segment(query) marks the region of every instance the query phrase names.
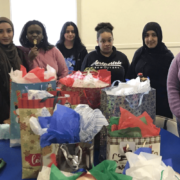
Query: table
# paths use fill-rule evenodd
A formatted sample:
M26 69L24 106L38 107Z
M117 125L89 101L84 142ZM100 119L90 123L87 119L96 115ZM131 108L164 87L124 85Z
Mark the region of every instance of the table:
M0 180L22 180L22 171L21 152L21 148L19 147L10 148L9 145L9 140L0 140L0 158L3 158L7 164L5 168L1 171L0 172ZM160 152L163 159L167 159L171 158L172 160L173 167L176 172L180 173L180 138L179 138L167 131L163 129L162 128L160 132L161 138L161 150ZM97 161L97 153L95 154L96 158L95 158ZM30 180L37 180L35 179L27 179Z

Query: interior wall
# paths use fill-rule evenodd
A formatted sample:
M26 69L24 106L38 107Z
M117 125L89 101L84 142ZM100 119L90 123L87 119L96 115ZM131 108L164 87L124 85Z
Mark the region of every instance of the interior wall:
M163 34L163 41L167 46L173 53L175 55L179 52L180 46L180 18L179 14L180 0L110 0L77 0L78 7L78 26L80 30L81 39L86 46L88 51L92 51L96 45L96 33L94 29L97 24L101 22L110 22L114 27L113 33L114 35L114 46L119 50L126 54L130 62L131 61L135 51L142 46L142 31L146 23L151 21L158 22L162 28Z
M96 33L94 29L97 24L101 22L110 22L114 27L114 44L116 48L126 54L130 62L131 61L134 53L142 44L142 32L144 25L148 22L153 21L157 22L161 25L163 33L163 41L167 46L173 53L175 55L179 52L180 48L180 18L179 14L180 0L110 0L77 0L77 21L80 34L82 41L87 47L88 51L92 51L96 45ZM0 0L0 16L11 17L10 12L10 0Z
M0 17L5 17L10 18L10 0L0 0Z

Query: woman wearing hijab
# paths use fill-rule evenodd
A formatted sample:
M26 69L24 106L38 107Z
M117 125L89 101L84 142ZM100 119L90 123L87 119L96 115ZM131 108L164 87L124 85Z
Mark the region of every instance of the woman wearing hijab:
M57 74L57 85L59 85L58 81L61 77L62 78L68 74L68 70L63 56L60 51L48 42L48 39L47 34L45 28L41 22L34 20L26 23L23 28L20 37L20 42L22 46L27 48L26 55L27 53L28 59L28 65L30 70L39 67L46 69L46 66L49 65L55 69Z
M77 25L72 22L66 22L63 26L60 34L60 38L56 45L56 46L60 51L63 55L65 59L69 72L70 73L73 71L77 71L81 69L81 67L83 60L87 53L86 47L83 45L79 36Z
M5 121L3 120L9 119L10 105L10 81L9 74L7 74L11 71L11 67L14 70L19 70L21 64L26 65L22 62L25 62L24 57L22 51L13 44L14 28L12 23L9 19L4 17L0 17L0 124L1 124Z
M167 77L169 68L172 61L174 57L171 51L167 49L165 45L162 41L162 33L161 28L159 24L155 22L150 22L145 25L142 35L143 42L143 46L136 51L129 69L128 76L129 79L136 78L138 73L143 73L144 78L145 77L149 77L150 79L151 87L155 89L156 89L156 114L159 115L167 117L172 118L172 114L169 107L167 93Z

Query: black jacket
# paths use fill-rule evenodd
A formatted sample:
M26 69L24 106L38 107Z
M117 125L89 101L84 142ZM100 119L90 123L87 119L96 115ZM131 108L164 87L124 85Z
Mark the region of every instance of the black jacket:
M149 77L150 79L151 87L155 89L156 89L156 114L159 115L167 117L172 118L172 114L170 110L167 95L167 77L169 68L172 61L174 57L172 53L168 49L164 49L163 53L157 54L159 53L150 53L147 51L142 47L135 52L135 53L127 75L128 79L136 78L138 73L143 73L144 78L145 77Z
M79 46L75 48L75 57L76 63L74 69L76 71L80 70L81 68L82 63L84 59L84 58L88 53L85 46L81 45L79 45ZM64 57L65 55L65 49L64 45L57 44L57 46L56 46L60 51L63 55ZM66 56L65 58L67 58Z
M111 83L112 83L116 80L125 81L125 77L127 73L129 66L129 62L126 56L126 55L119 51L118 52L114 46L113 49L113 53L108 57L103 56L100 52L100 50L99 46L96 46L96 50L94 51L93 51L87 55L86 56L84 60L82 65L81 70L82 72L87 67L92 67L97 70L102 69L106 69L109 71L111 71Z

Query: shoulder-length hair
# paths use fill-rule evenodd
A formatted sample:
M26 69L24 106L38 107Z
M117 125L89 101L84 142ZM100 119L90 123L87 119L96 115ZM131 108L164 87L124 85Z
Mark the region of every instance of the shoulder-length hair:
M27 48L31 47L31 45L29 41L26 37L27 35L27 31L28 27L35 24L40 26L42 29L43 36L43 40L40 42L39 47L46 51L52 49L54 46L49 43L48 40L48 39L45 27L44 26L40 21L34 20L32 21L28 21L24 26L21 32L21 34L19 40L21 44L23 47L27 47Z

